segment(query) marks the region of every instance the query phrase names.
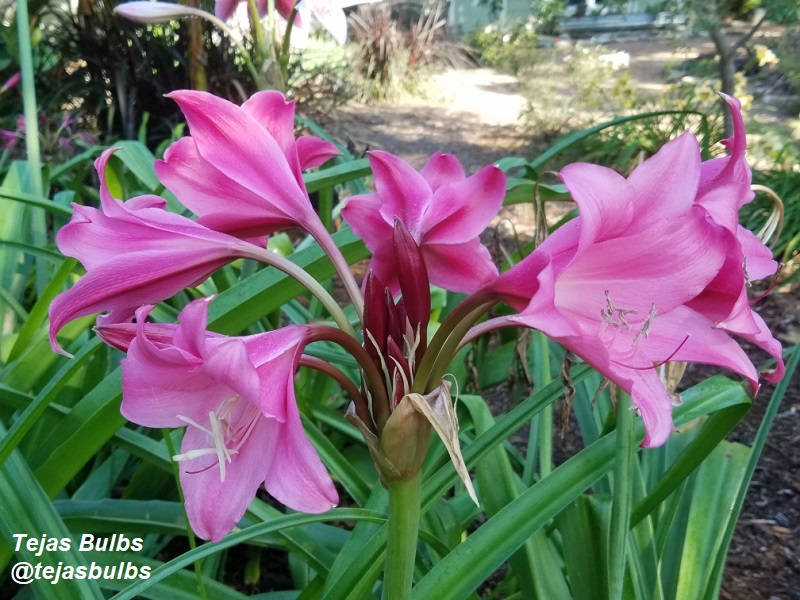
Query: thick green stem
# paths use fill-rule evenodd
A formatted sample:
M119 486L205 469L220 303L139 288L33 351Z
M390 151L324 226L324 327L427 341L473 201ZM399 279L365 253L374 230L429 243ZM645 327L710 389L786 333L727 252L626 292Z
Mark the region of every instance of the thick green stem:
M30 30L30 24L27 1L19 0L17 4L16 18L23 97L23 109L25 120L25 138L31 190L34 195L42 197L44 193L41 171L41 163L37 107Z
M410 598L412 585L420 518L421 484L421 472L409 479L388 482L389 504L388 535L383 592L383 600L406 600Z
M616 461L614 473L612 510L610 523L608 561L609 587L608 600L620 600L623 595L627 554L627 538L630 524L633 460L635 451L634 440L634 417L628 395L619 392L616 410L616 430L617 434Z

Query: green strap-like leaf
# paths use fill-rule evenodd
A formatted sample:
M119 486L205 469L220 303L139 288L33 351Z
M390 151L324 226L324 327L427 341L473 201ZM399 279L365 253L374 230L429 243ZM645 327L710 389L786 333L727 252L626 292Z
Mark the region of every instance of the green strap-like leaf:
M132 585L113 597L113 600L127 600L136 597L149 587L162 580L173 573L205 557L242 543L261 535L307 524L341 520L366 521L377 523L384 523L386 519L384 513L362 509L333 509L328 512L320 515L298 514L287 515L271 521L253 526L241 531L230 534L217 543L208 543L185 553L154 570L149 579L140 581Z
M517 499L489 520L429 572L414 589L413 599L461 600L470 593L514 552L526 539L560 512L613 467L617 432L612 432L568 460L546 477L527 490ZM726 409L749 400L740 385L723 378L714 378L689 390L684 396L685 403L674 412L675 425L680 425L697 416ZM637 428L637 439L643 439L643 429L640 422Z
M50 303L61 290L65 282L77 264L77 259L70 258L63 261L60 267L46 287L29 314L25 322L18 332L17 339L10 353L8 360L10 362L18 358L24 349L28 346L34 335L46 318Z
M62 545L52 551L48 548L38 556L36 547L29 550L24 542L17 551L15 534L22 534L41 540L43 536L66 540L70 533L31 472L20 453L11 451L0 470L0 528L5 544L0 544L0 571L5 567L10 556L9 549L16 554L18 560L27 562L34 566L38 563L55 569L60 564L76 566L86 566L86 560L72 543L65 550ZM39 600L102 600L103 596L94 580L64 580L53 586L50 581L42 578L31 582L32 589ZM0 422L0 434L7 434L6 430Z

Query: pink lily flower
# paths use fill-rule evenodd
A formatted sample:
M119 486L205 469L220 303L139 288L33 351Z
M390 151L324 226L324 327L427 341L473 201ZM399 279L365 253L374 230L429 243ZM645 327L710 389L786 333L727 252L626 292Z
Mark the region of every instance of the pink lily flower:
M376 193L351 197L342 211L342 216L373 254L369 267L395 296L400 290L397 266L394 255L393 234L395 218L402 221L421 251L431 283L452 291L470 293L497 277L497 270L488 251L481 243L478 237L500 208L506 191L505 174L496 166L487 166L468 178L456 158L448 154L435 153L419 173L399 158L383 151L372 151L369 157L374 176Z
M240 257L248 256L254 246L235 238L209 229L182 216L166 211L164 198L150 195L137 197L125 202L113 198L108 188L105 176L106 165L114 149L105 151L94 163L100 180L100 209L73 204L74 213L69 223L58 232L56 242L63 255L77 258L87 270L86 274L71 288L57 297L50 306L50 344L55 351L62 352L56 337L59 330L67 323L79 317L102 311L111 311L99 321L114 322L130 319L138 306L167 299L186 287L197 285L219 268Z
M122 362L123 401L120 412L130 421L149 427L187 427L179 454L172 458L180 463L180 479L185 497L186 509L192 529L202 538L218 541L238 523L263 482L271 496L294 510L311 513L327 512L338 503L338 496L330 476L304 432L294 396L294 375L307 339L307 329L298 325L238 339L206 331L208 299L199 299L186 306L179 316L179 325L146 324L145 320L153 306L143 306L136 312L137 324L121 324L97 327L98 333L118 346L127 346L127 356Z
M732 156L702 163L696 138L687 133L665 145L660 151L637 167L627 179L611 170L590 164L572 164L559 174L579 207L580 217L555 232L528 257L487 287L521 313L508 319L536 329L557 340L631 395L647 429L643 447L663 445L673 428L671 416L673 401L654 368L666 361L702 362L728 368L746 377L757 390L759 373L737 342L728 333L733 333L765 349L776 359L777 369L764 377L775 382L784 372L780 345L746 301L747 277L765 277L777 269L769 251L758 239L738 225L737 210L752 198L749 169L744 161L744 131L737 101L728 99L738 127L729 145L733 150Z
M189 124L192 136L182 138L167 149L164 159L156 162L155 169L160 181L175 194L179 201L199 216L198 224L239 237L250 238L266 235L289 226L299 225L314 233L319 233L321 225L308 197L302 176L303 170L320 165L340 152L334 145L313 136L294 137L294 102L287 102L281 93L273 91L257 92L241 106L204 92L182 90L168 95L178 103Z

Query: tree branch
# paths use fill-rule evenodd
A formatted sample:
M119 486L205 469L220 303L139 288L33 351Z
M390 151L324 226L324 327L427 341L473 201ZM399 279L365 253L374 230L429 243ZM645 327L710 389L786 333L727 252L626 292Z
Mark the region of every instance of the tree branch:
M766 12L752 27L749 32L737 41L732 47L732 51L735 52L750 40L766 19Z

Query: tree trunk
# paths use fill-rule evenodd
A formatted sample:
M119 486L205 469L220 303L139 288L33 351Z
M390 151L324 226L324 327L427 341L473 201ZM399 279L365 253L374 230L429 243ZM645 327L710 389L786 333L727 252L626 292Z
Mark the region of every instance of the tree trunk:
M190 82L190 87L195 90L204 91L208 91L208 84L206 70L206 65L207 61L203 41L203 24L201 20L196 18L192 18L187 20L185 24L187 29L189 39L188 56L188 67ZM184 5L194 8L198 8L198 0L182 0Z
M715 46L719 59L719 71L721 83L721 91L725 94L732 96L735 95L735 63L734 59L738 45L729 45L719 23L715 23L710 32L710 36ZM725 102L722 102L724 121L724 133L726 138L733 136L733 121L729 110L727 110Z

